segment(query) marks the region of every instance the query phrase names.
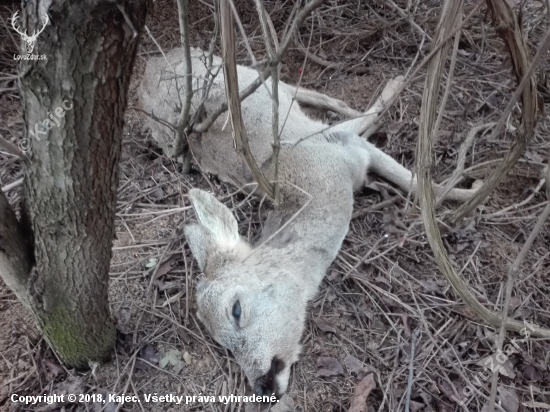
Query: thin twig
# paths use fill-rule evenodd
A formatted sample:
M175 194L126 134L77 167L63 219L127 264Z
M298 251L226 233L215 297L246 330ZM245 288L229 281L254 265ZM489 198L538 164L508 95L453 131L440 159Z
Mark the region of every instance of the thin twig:
M417 68L414 70L410 76L392 96L388 101L384 102L384 107L380 112L373 126L373 127L379 124L385 115L397 100L402 92L415 80L417 75L424 66L431 61L431 60L439 51L442 46L455 35L457 31L461 29L480 8L482 3L478 3L472 10L439 44L435 45L431 52L427 55ZM322 133L352 119L347 119L328 126L312 135L306 136L300 140L300 142L319 133ZM372 113L367 112L356 118L368 116Z
M411 341L411 350L409 362L409 371L407 389L405 407L405 412L410 412L410 400L412 391L412 387L414 375L414 368L415 346L417 341L421 335L421 328L417 328L414 332Z
M0 148L2 148L8 152L9 153L22 159L26 157L24 153L20 150L18 146L5 139L1 136L0 137Z
M6 193L11 190L23 184L24 180L24 178L20 178L10 184L7 185L1 188L2 192Z
M480 132L493 127L496 123L492 122L490 123L483 124L472 128L460 148L457 161L457 165L452 175L449 179L447 184L439 195L436 202L436 208L439 204L454 187L462 179L462 175L464 171L465 162L467 153L473 142L476 135Z
M409 22L414 29L418 31L421 35L428 37L430 41L432 40L431 36L424 31L419 25L412 20L410 16L397 5L394 1L390 0L383 0L383 3L388 5L394 10L402 17L409 21Z
M145 25L145 28L147 33L154 43L159 51L162 55L167 64L170 68L175 76L177 76L176 72L172 65L171 65L164 52L160 45L154 37L150 31L147 25Z
M243 262L247 260L255 254L262 248L272 239L289 225L305 208L309 205L313 198L313 196L301 188L289 182L281 182L288 185L298 190L308 197L308 199L285 223L278 229L273 233L264 241L260 245L256 246L252 252L243 260Z
M202 113L204 109L204 105L208 96L214 80L221 69L220 65L215 73L212 73L212 71L214 52L219 30L219 10L218 6L219 2L215 1L213 13L214 21L214 30L211 37L208 50L208 54L206 58L206 75L202 87L202 93L201 100L195 112L191 123L194 124L202 117Z
M270 62L270 64L279 64L289 48L295 31L301 26L304 21L314 10L322 5L325 0L313 0L305 6L294 21L287 35L275 60ZM211 113L204 121L199 124L194 126L193 130L196 132L204 132L211 126L220 115L228 109L228 102L223 102L220 106ZM239 96L240 102L256 91L262 84L266 80L271 76L271 67L269 66L263 70L261 76L259 77L240 93Z
M241 20L239 16L235 6L233 0L228 0L236 23L239 30L241 34L245 47L252 62L251 67L255 69L257 72L261 81L261 83L265 88L269 96L271 97L271 92L265 83L265 79L260 69L251 47L245 30Z
M369 72L369 68L362 65L357 65L351 66L345 63L338 63L329 61L309 51L304 46L301 42L298 36L298 33L296 33L294 43L296 49L305 55L312 61L329 69L333 69L339 71L341 70L358 74L364 74Z
M506 287L505 298L502 310L502 319L507 319L512 290L519 273L519 269L528 252L537 236L550 215L550 197L547 198L547 205L539 217L533 229L521 249L518 255L509 269ZM490 398L489 405L489 412L494 412L495 402L497 389L498 377L500 368L497 367L493 372ZM502 348L506 333L506 322L502 322L500 328L496 348L496 354L502 353ZM546 181L550 183L550 166L547 171Z
M519 132L517 138L499 166L486 179L483 185L470 199L460 206L448 220L449 224L455 225L474 210L494 189L500 182L517 161L524 151L527 143L533 135L536 116L536 81L533 76L534 70L550 46L550 29L549 29L539 47L536 54L529 67L524 74L523 78L493 130L489 140L493 140L497 138L520 96L525 91L531 89L530 98L534 100L530 104L524 96L523 101L522 122L525 129ZM530 83L529 89L525 88Z
M183 100L181 109L176 128L176 139L174 147L174 157L178 157L183 153L184 149L185 130L188 124L193 94L192 85L192 65L189 34L189 0L177 0L179 18L180 38L183 51L183 57L184 73Z

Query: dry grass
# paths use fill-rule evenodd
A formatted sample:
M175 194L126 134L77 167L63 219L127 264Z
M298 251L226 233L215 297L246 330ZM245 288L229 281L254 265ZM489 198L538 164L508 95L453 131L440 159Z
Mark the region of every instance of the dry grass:
M304 339L304 353L294 368L289 395L297 411L347 411L360 376L373 370L377 387L368 398L368 411L403 411L408 397L410 411L480 411L489 396L490 379L483 378L481 361L492 353L498 331L485 326L459 301L439 272L424 233L419 208L397 190L373 177L372 184L357 195L356 214L340 253L329 270L317 298L312 302ZM0 286L0 408L7 410L40 410L20 408L5 398L9 393L38 394L68 390L97 393L204 395L245 394L245 379L232 358L205 334L195 316L193 291L197 270L180 230L189 216L186 193L191 186L210 189L239 216L241 235L254 239L268 210L257 200L247 198L212 178L197 173L181 175L179 166L162 155L147 135L141 133L137 114L129 110L121 166L117 231L111 269L111 304L121 332L115 361L83 376L62 369L5 287ZM385 81L418 65L427 54L440 11L438 1L412 2L411 16L402 17L389 0L343 2L329 1L300 31L300 43L310 46L306 67L303 52L291 49L284 62L281 80L306 86L344 100L359 111L365 108ZM526 152L488 201L467 222L443 234L443 242L457 271L482 303L500 312L508 266L515 258L547 201L540 174L550 151L550 121L542 116ZM435 147L434 177L441 182L453 174L460 145L472 127L497 121L516 85L504 47L483 10L467 24L460 42L453 84ZM513 293L509 312L514 318L550 328L550 229L546 224L527 255ZM538 411L520 404L532 401L550 404L550 344L536 339L524 340L510 357L512 374L500 376L500 383L520 400L519 411ZM375 143L404 164L413 167L425 70L390 110L386 128L376 135ZM514 110L504 134L490 141L485 134L478 135L466 159L464 185L483 177L501 160L516 132L518 112ZM174 48L179 40L175 1L160 0L147 24L164 49ZM0 90L2 132L15 143L22 125L16 92ZM548 23L541 2L526 2L521 18L534 52ZM205 1L191 4L191 41L194 46L207 47L213 25ZM252 405L188 404L126 404L122 410L245 411ZM237 1L237 7L258 61L265 56L260 26L250 2ZM0 153L0 187L21 176L21 163ZM319 357L333 357L345 365L343 376L319 377L317 363ZM283 29L293 3L265 2L277 30ZM132 106L146 56L156 50L150 39L144 38L129 101ZM549 110L548 72L550 65L547 59L541 71L541 93ZM184 362L161 368L158 363L172 349L179 351ZM475 383L466 407L460 407L452 397L463 399L465 385ZM436 211L441 221L457 206L446 202ZM247 53L241 43L237 50L239 63L247 63ZM69 405L66 410L96 410L93 405ZM339 65L330 67L312 62L314 56ZM12 190L10 200L17 202L20 193ZM338 115L328 114L328 121L338 121ZM519 335L509 333L505 345ZM409 357L415 334L414 357ZM405 0L394 4L404 10ZM147 267L159 260L161 266Z

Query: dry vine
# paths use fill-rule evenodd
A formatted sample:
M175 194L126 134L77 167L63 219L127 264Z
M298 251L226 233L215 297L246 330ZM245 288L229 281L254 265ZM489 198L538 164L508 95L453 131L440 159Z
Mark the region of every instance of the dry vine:
M433 150L435 135L434 126L436 118L436 110L441 79L449 44L444 44L430 63L428 70L422 103L417 148L418 195L427 237L438 265L440 269L466 304L474 310L476 314L493 326L500 327L503 321L500 315L488 309L479 302L457 274L450 261L442 241L439 229L436 223L434 194L431 183L432 179L431 171ZM463 2L455 0L447 0L443 8L439 24L434 37L434 48L441 46L441 42L446 41L444 28L457 26L455 16L461 14ZM519 332L525 328L524 323L513 319L506 319L504 324L507 329ZM532 336L550 338L550 329L534 326ZM534 127L534 117L527 119L524 123L528 123L530 127ZM525 102L527 97L531 97L528 92L524 92ZM534 111L527 115L534 116ZM528 64L523 62L523 68ZM524 104L524 117L526 109ZM532 109L537 110L535 105Z
M488 176L480 190L471 198L458 208L448 222L454 226L475 209L494 189L502 179L514 165L525 150L527 144L534 134L537 114L538 100L536 79L533 75L534 69L550 44L550 39L547 34L531 64L530 53L520 25L518 19L510 5L505 0L487 0L488 7L493 11L494 25L497 31L504 41L508 49L519 86L497 125L494 129L491 138L497 136L500 132L517 99L521 96L522 106L521 125L515 141L499 166Z

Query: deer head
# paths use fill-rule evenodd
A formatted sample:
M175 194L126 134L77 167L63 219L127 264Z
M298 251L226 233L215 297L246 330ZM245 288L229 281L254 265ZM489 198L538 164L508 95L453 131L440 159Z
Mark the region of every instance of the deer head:
M31 36L27 35L27 31L23 32L21 31L20 27L17 23L18 15L19 12L16 12L12 18L12 26L14 30L20 34L23 40L26 44L26 50L27 54L31 54L34 48L38 36L45 28L49 21L47 14L44 15L44 20L43 27L37 31L35 30Z
M281 396L287 389L291 365L296 362L301 350L300 339L304 329L307 302L315 292L314 288L309 288L302 284L307 265L301 263L308 260L304 254L294 263L292 257L293 244L288 244L288 248L278 244L277 248L266 247L253 254L255 248L239 236L236 220L231 211L209 194L193 188L188 194L197 216L198 223L186 226L185 233L192 252L205 276L197 285L197 315L215 340L234 354L236 360L243 369L255 393L259 396ZM290 258L284 263L284 257Z

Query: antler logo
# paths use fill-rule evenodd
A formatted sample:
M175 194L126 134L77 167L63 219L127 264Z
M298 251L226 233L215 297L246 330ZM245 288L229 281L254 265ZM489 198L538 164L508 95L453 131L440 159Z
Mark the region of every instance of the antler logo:
M44 15L44 23L42 28L38 31L35 30L31 36L27 35L27 31L23 32L21 31L20 27L17 23L18 15L18 10L12 17L12 26L15 31L20 34L23 40L26 44L26 48L27 54L31 54L34 48L38 36L45 28L49 21L47 14Z

